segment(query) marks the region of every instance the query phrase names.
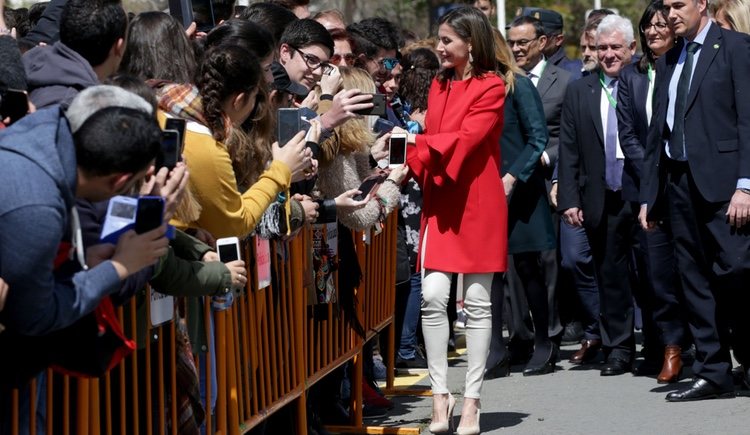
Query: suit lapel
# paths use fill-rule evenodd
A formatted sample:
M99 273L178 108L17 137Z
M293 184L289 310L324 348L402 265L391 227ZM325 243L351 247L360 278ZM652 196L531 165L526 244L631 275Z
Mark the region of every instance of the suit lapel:
M554 69L550 63L548 63L545 68L537 84L537 90L542 99L546 93L553 85L557 79L557 73Z
M600 105L601 99L601 86L598 78L598 74L594 73L586 78L588 87L588 91L584 103L588 105L591 113L592 122L598 135L600 143L603 147L604 141L604 137Z
M690 82L690 86L686 108L686 112L689 111L697 95L701 83L720 48L721 32L718 25L712 23L699 54L698 62L694 69L693 76Z

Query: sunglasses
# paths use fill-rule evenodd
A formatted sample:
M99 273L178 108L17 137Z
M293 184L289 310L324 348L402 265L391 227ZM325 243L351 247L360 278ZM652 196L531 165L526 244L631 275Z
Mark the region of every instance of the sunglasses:
M356 57L353 53L347 53L343 55L336 53L330 58L330 62L334 64L338 64L342 59L342 57L346 64L350 66L354 64Z
M399 60L396 58L383 58L381 61L382 65L386 68L385 69L389 71L394 69L399 63Z

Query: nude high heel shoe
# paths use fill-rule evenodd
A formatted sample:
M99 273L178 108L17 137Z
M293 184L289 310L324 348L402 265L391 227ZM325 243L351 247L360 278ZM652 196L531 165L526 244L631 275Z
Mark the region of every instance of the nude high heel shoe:
M453 412L456 402L455 398L449 393L448 402L447 417L447 421L441 422L430 423L428 430L433 434L453 434Z
M458 427L456 431L457 435L480 435L480 418L481 408L477 407L476 419L476 423L474 426L466 427Z

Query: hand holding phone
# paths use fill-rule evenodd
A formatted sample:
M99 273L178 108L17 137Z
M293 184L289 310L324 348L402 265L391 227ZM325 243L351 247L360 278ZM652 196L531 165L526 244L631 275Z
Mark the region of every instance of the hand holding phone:
M390 135L389 144L389 167L394 168L402 166L406 161L406 154L407 138L406 134L400 133L394 133Z
M386 98L385 94L379 94L368 94L373 96L371 100L373 107L353 111L353 113L360 115L386 116Z
M29 106L27 94L24 91L12 89L7 89L3 90L0 90L0 122L4 122L4 120L9 119L9 125L15 122L27 114L29 110Z
M239 260L241 260L240 251L239 239L236 237L228 237L226 238L221 238L216 241L217 252L219 256L219 260L224 263L227 263Z

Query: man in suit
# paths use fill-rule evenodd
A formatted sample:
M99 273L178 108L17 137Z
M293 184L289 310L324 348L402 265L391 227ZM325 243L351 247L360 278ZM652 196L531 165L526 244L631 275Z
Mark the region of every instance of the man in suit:
M617 134L616 99L618 74L629 63L635 51L635 43L632 25L628 19L614 15L604 18L597 29L596 42L600 73L590 75L574 82L568 87L561 118L559 178L559 206L565 222L575 227L584 227L591 246L599 289L600 311L600 329L603 348L607 361L600 371L603 376L622 374L631 370L634 350L634 312L628 276L628 263L635 230L635 210L622 196L623 185L627 184L623 172L623 157Z
M688 388L667 395L666 400L676 402L734 396L729 349L730 334L736 358L742 365L745 384L748 380L748 326L746 313L748 298L746 285L750 263L750 234L746 225L750 211L750 102L747 96L750 91L750 36L724 30L709 20L706 0L664 0L664 6L669 12L669 19L679 40L676 46L658 60L654 96L655 104L648 138L641 191L641 208L639 219L644 228L651 229L664 213L671 220L678 268L685 295L685 307L689 313L688 320L697 350L693 371L696 377Z

